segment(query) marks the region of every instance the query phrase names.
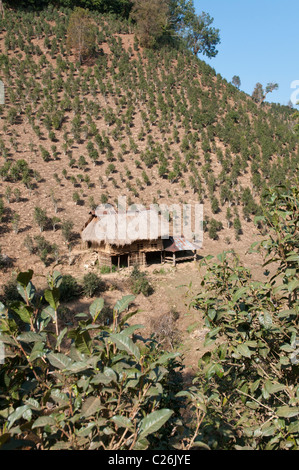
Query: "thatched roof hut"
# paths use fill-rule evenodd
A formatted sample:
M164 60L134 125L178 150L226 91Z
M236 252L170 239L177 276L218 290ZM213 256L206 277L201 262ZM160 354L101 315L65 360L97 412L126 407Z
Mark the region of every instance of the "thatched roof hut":
M123 247L126 245L130 245L134 242L144 240L152 241L161 238L168 238L169 234L169 224L164 217L153 210L146 210L139 212L133 212L119 213L113 212L103 213L98 217L96 211L83 230L81 235L83 242L89 242L98 247L108 244L117 247Z
M175 265L176 253L180 252L180 259L188 252L185 259L190 259L190 249L192 252L192 257L194 257L199 247L186 240L182 237L174 239L170 235L170 228L168 219L163 216L153 209L137 211L117 212L111 207L107 209L102 207L96 209L90 216L81 233L82 240L88 247L93 249L98 252L99 265L124 265L128 266L136 264L140 264L144 265L156 256L161 262L167 258L167 253L171 253L171 258Z

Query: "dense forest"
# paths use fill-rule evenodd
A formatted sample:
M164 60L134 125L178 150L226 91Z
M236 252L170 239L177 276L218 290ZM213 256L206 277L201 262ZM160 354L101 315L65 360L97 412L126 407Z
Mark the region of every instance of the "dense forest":
M258 450L299 449L299 402L297 349L299 300L298 170L299 156L297 116L291 107L268 103L265 98L277 85L269 83L263 93L250 96L239 89L237 76L229 83L202 59L215 56L222 37L208 13L196 15L192 1L151 2L122 0L34 1L24 2L5 2L0 24L0 77L5 87L5 105L1 105L0 162L0 261L2 286L0 308L0 344L5 344L6 358L0 366L0 448L133 450L248 449ZM86 273L75 260L80 258L80 231L91 209L108 202L116 207L118 194L126 194L130 204L183 204L199 202L204 205L205 250L193 276L200 277L200 291L191 295L188 306L207 328L203 349L192 378L186 381L183 354L175 338L175 323L183 319L173 310L168 325L146 337L140 324L134 324L136 298L140 295L150 299L153 289L146 274L137 268L128 274L129 291L121 290L115 305L106 305L105 269ZM237 249L259 254L263 260L258 270L265 276L259 278L238 258ZM84 298L89 306L83 313L68 302ZM226 248L219 254L217 246Z

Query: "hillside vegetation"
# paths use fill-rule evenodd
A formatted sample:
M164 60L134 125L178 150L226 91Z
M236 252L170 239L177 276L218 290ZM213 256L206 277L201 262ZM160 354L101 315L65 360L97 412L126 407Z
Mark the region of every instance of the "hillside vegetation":
M291 128L291 109L277 105L258 107L251 98L223 79L208 65L187 51L168 46L157 50L141 49L132 26L118 17L90 13L97 28L97 50L94 57L81 66L66 47L66 36L70 10L58 11L50 7L35 14L8 10L1 22L1 76L5 85L6 101L1 110L1 204L2 232L7 234L1 240L2 251L12 258L22 249L23 243L43 231L43 236L56 244L56 258L67 253L61 228L69 220L74 232L79 232L90 209L102 202L116 203L119 195L126 195L129 203L204 203L206 239L228 238L228 228L231 241L242 236L242 228L259 212L260 196L266 186L286 182L298 169L298 140ZM251 223L249 230L255 231Z
M2 289L0 296L0 344L5 344L6 358L0 369L0 448L136 450L153 449L298 449L298 292L298 176L299 148L292 108L262 102L258 103L220 75L185 46L184 42L158 39L150 49L141 42L138 26L123 15L88 12L88 40L83 48L76 43L70 21L73 9L49 7L35 11L5 9L5 16L0 19L0 78L5 86L5 105L1 105L0 136L0 258ZM86 270L78 260L83 252L79 233L91 210L101 203L117 204L119 195L128 197L128 204L204 204L204 237L201 262L181 272L180 284L189 282L187 298L175 292L169 314L165 315L166 294L150 301L162 283L158 275L165 274L167 289L177 290L173 282L177 267L168 277L164 266L156 270L158 280L152 284L147 270L132 269L108 274L115 282L107 283L95 263ZM192 374L184 368L185 338L176 337L178 324L187 325L188 317L175 309L185 303L206 336L202 345L194 335L191 351L194 360ZM153 322L152 334L146 337L144 325L131 323L139 316L138 305L146 305L144 316ZM253 272L242 262L245 254L260 261ZM192 281L201 283L198 292L192 292ZM188 325L189 342L194 325Z

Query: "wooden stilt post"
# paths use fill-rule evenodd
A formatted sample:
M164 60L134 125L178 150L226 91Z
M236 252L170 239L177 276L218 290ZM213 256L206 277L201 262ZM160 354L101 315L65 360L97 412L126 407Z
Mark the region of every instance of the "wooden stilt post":
M173 266L176 266L176 256L174 251L173 256Z

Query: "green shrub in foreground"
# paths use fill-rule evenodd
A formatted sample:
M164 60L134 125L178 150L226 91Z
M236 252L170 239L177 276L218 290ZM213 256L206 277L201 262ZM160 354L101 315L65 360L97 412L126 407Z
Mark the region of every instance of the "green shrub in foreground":
M267 282L255 281L250 271L242 266L233 252L223 252L214 262L210 256L203 259L200 266L203 271L201 292L194 298L193 305L205 318L205 326L210 328L203 345L209 349L199 361L197 378L193 380L193 388L184 394L190 400L198 398L201 424L198 437L212 448L266 450L299 449L299 388L298 384L299 362L298 348L299 288L299 236L298 185L290 188L278 188L270 192L265 199L264 214L255 220L267 223L272 235L258 244L258 249L266 255L265 267L272 263L276 265L274 274Z
M43 296L47 304L42 308L32 281L33 271L29 271L18 274L17 285L22 299L14 302L7 308L0 303L0 340L5 346L6 358L0 370L0 449L11 448L67 449L138 450L149 448L153 439L160 443L164 433L173 429L175 411L166 406L172 402L167 388L170 374L178 364L176 360L177 354L160 352L153 340L139 337L140 341L136 342L135 335L142 325L128 326L127 321L136 311L120 317L135 299L132 295L121 298L113 307L113 322L110 328L102 326L97 322L105 305L103 299L98 298L89 306L89 314L80 313L74 316L78 324L74 329L61 328L59 315L61 275L55 271L48 279L49 288L44 291ZM172 382L172 393L176 388Z

